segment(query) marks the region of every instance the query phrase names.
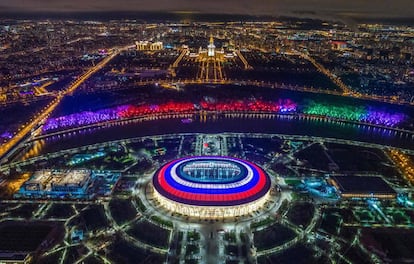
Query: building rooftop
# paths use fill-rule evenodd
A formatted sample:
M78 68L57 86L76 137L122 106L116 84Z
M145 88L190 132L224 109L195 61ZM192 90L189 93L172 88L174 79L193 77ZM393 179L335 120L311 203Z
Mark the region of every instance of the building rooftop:
M336 188L343 194L370 194L374 195L389 194L393 195L396 194L395 190L389 186L387 182L383 178L379 176L332 176L331 178Z
M31 179L25 183L26 185L31 184L40 184L43 190L51 190L53 186L63 186L67 185L78 186L83 185L87 181L91 174L91 170L84 170L78 169L80 170L59 171L47 170L36 171L33 175Z
M90 170L70 170L72 171L67 172L64 177L62 177L60 181L56 184L63 185L76 185L83 184L87 179L90 176L91 172Z

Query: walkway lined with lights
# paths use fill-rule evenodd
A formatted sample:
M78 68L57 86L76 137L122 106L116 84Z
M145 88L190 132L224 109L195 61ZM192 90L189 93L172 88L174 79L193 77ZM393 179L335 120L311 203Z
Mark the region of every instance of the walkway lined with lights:
M254 68L248 63L248 62L241 52L239 51L241 50L236 50L236 53L237 55L243 63L244 64L244 68L245 70L252 69Z
M298 52L301 57L310 62L314 65L315 69L316 68L322 73L326 76L338 86L342 91L344 95L348 95L353 94L355 93L337 77L322 65L319 63L314 59L307 54L300 52Z

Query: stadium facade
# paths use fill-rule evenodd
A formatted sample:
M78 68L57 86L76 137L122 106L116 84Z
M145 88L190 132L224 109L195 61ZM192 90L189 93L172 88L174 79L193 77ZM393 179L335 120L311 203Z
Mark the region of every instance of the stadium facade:
M152 183L153 191L155 199L166 209L172 212L187 216L212 219L241 216L246 215L262 207L268 199L271 185L270 177L258 166L250 162L232 157L210 156L199 156L197 157L190 157L174 160L164 165L155 173Z

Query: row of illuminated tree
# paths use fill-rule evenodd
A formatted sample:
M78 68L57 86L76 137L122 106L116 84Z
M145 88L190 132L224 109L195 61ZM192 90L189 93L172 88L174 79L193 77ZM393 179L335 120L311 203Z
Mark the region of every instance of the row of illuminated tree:
M95 111L85 111L68 115L48 119L43 128L44 131L53 131L75 127L84 126L107 121L120 120L128 118L136 118L148 115L171 114L190 113L198 111L233 112L275 113L280 114L301 114L359 122L363 122L390 127L395 127L408 117L404 114L369 106L355 105L339 105L309 101L300 106L290 99L281 99L274 101L269 101L253 99L237 100L229 99L227 100L203 100L197 103L185 102L173 102L173 101L157 104L126 105Z

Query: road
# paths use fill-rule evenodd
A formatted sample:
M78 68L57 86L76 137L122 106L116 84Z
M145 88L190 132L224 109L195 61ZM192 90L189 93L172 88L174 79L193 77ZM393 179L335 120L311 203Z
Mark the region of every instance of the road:
M39 112L31 119L27 125L20 127L16 134L7 142L0 147L0 158L2 158L2 162L5 161L5 156L18 144L22 142L32 130L34 130L41 126L48 117L56 108L61 102L65 96L73 94L78 87L94 74L101 69L107 64L121 52L129 48L130 46L125 47L112 49L113 52L107 57L76 79L67 89L58 94L56 98L48 105Z

